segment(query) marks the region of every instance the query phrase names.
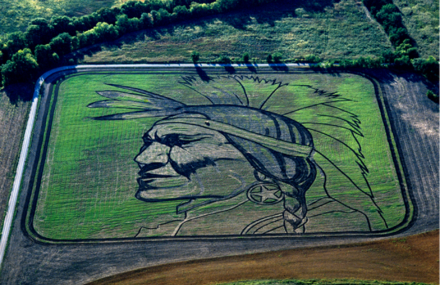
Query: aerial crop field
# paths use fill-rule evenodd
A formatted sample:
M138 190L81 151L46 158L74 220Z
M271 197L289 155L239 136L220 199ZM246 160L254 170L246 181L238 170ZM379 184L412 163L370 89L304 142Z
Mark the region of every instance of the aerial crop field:
M93 241L113 239L156 239L174 237L213 237L309 235L375 235L391 233L405 228L411 220L413 210L402 173L400 161L382 104L380 91L372 80L357 74L317 72L308 69L292 72L269 71L257 75L239 67L234 75L218 70L183 71L178 69L156 71L76 73L59 80L53 87L40 158L26 221L26 230L34 237L46 242L69 241Z

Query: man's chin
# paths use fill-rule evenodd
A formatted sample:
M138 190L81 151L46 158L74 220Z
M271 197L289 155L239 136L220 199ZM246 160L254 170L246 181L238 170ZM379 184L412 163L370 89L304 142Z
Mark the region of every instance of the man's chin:
M191 195L185 195L186 193L182 195L177 194L179 193L175 193L170 189L140 189L136 192L135 197L138 199L142 201L149 202L158 202L165 201L180 200L184 200L191 199Z

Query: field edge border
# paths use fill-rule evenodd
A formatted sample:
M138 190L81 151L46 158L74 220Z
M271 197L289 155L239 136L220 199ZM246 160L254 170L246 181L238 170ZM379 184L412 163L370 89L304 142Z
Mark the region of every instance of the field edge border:
M399 148L396 144L394 133L391 126L386 108L386 104L381 85L378 79L363 72L347 69L320 69L320 72L327 73L333 72L354 74L368 79L374 86L377 102L386 131L386 134L400 186L402 196L405 206L405 216L399 224L390 229L369 233L354 232L338 233L316 233L304 234L300 236L290 235L240 236L228 235L230 236L207 236L185 237L169 237L125 238L89 239L52 239L42 236L34 229L32 224L33 216L29 213L35 210L35 205L31 206L36 200L38 196L34 197L34 183L30 183L25 206L25 211L22 216L22 230L24 234L35 242L43 244L93 244L114 243L168 241L168 240L177 241L187 241L201 240L205 241L247 239L301 239L330 237L334 238L361 237L377 238L382 237L391 236L406 230L411 226L417 213L413 198L408 185ZM68 74L93 72L88 69L106 69L107 72L117 72L119 68L134 68L130 71L136 71L136 68L143 68L184 67L202 67L213 68L224 67L225 69L232 65L210 64L199 65L189 64L132 64L122 65L119 64L115 65L91 65L69 66L56 69L51 71L44 77L42 82L40 77L35 90L39 84L39 90L50 76L56 75L57 77L52 80L54 82L65 79L61 73L66 72ZM292 64L284 65L262 64L260 65L249 65L259 67L272 67L274 72L280 71L273 68L273 66L289 66L306 69L310 71L315 71L307 65ZM35 168L33 173L36 173L42 159L37 156L33 167ZM236 64L231 66L242 67L246 67L247 65ZM45 129L40 140L46 136L47 131ZM39 153L43 147L40 142L38 149ZM52 106L52 99L49 99L48 105ZM47 119L43 120L47 125ZM119 70L123 72L128 70Z

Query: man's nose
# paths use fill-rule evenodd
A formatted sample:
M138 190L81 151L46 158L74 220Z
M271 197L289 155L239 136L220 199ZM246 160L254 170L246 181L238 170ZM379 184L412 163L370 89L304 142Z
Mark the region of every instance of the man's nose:
M148 165L149 164L166 164L168 161L170 149L171 148L163 144L156 142L154 142L150 145L143 151L135 157L135 161L139 163L140 164Z

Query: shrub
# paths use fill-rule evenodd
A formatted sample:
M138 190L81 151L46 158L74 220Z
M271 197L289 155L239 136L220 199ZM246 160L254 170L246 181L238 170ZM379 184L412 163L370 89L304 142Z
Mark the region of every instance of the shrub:
M243 54L242 58L242 62L247 63L249 63L250 57L249 52L248 54L247 52Z
M115 7L110 9L108 8L103 8L97 11L96 14L97 14L96 17L95 16L97 22L105 22L109 24L115 24L116 20L117 20L117 16L121 14L121 9L117 7Z
M44 70L49 69L54 66L59 62L59 57L57 53L53 51L49 45L48 44L46 45L40 45L36 46L34 54L37 61L39 63L40 69Z
M230 58L227 56L222 56L224 55L220 56L218 60L217 61L218 63L225 64L230 64L232 62Z
M439 95L430 90L428 90L426 95L427 95L428 98L437 103L439 103Z
M115 25L117 28L119 33L122 34L128 33L134 31L138 29L138 24L135 22L136 20L140 22L138 19L134 18L129 19L127 15L123 14L119 16L118 15L117 20Z
M413 66L412 65L409 56L405 55L403 55L400 57L395 59L394 63L395 65L395 67L405 68L409 68Z
M104 40L110 40L108 41L114 40L119 37L119 32L117 28L114 25L106 23L107 22L99 22L94 29L99 39Z
M4 86L15 83L28 81L33 80L38 70L39 66L37 62L30 49L26 48L19 51L12 56L12 59L7 61L2 67L1 72L3 80L2 82Z
M277 53L279 52L275 53L272 55L273 61L275 63L281 63L282 56L281 53Z
M192 16L195 17L203 16L211 14L212 10L210 5L205 3L202 3L192 2L189 10Z
M16 32L8 35L8 39L2 48L2 50L4 61L11 58L15 53L27 47L27 44L23 33Z
M268 63L272 63L273 61L272 55L270 54L269 54L266 59L266 60Z
M163 6L162 3L157 3L157 1L149 1L145 3L138 1L130 1L125 3L125 4L121 6L121 12L126 15L130 18L137 17L137 18L141 17L142 13L147 13L151 12L152 6L154 6L153 9L157 10Z
M389 32L389 37L391 42L396 46L400 45L402 43L406 40L410 41L409 40L409 35L407 29L402 27L396 28Z
M96 30L92 29L87 31L86 31L78 36L79 48L84 47L95 44L99 38L96 32Z
M53 33L56 35L66 32L70 34L71 35L75 35L75 27L73 23L72 19L66 16L56 16L51 18L51 24L53 28Z
M387 50L382 53L382 56L384 63L394 63L394 62L397 57L396 53L394 53L394 52L390 50Z
M29 25L24 35L28 48L29 46L32 50L36 45L42 44L46 44L50 41L53 36L54 32L52 26L47 24L48 23L44 22L44 25Z
M191 56L191 60L192 58L193 63L197 63L197 62L199 59L199 53L196 51L192 51Z
M56 37L51 40L49 44L51 49L59 55L64 55L70 52L71 51L71 47L72 37L67 33L62 33Z
M318 63L322 61L318 56L311 54L307 55L306 55L304 59L307 62L314 63Z
M431 56L428 59L424 59L420 58L412 59L411 62L413 66L415 71L419 72L423 75L428 79L435 82L438 82L439 78L439 64L435 59L435 58Z
M173 9L173 14L177 15L176 16L176 19L180 20L184 20L188 19L191 15L190 11L188 10L186 6L178 6Z

